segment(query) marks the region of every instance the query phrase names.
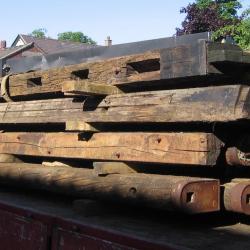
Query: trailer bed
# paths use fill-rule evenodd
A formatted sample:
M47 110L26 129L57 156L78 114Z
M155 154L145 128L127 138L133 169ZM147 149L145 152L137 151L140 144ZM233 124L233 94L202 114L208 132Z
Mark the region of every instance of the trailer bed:
M2 189L0 193L0 235L1 249L23 249L27 250L32 249L59 249L63 250L84 249L228 249L249 249L250 243L250 229L249 222L246 217L230 214L214 214L185 216L180 214L158 212L136 208L126 208L117 206L108 212L106 208L101 209L95 215L87 216L82 215L72 209L72 201L58 196L52 196L46 193L34 193L26 191L17 191L13 189Z

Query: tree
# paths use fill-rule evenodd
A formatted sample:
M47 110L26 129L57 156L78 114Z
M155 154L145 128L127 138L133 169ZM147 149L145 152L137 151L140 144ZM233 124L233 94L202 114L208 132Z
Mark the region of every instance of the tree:
M79 42L89 44L96 44L96 42L86 35L84 33L80 32L76 32L68 31L70 32L66 32L60 33L58 35L58 40L68 41Z
M238 16L238 11L242 6L240 2L236 0L196 0L195 3L189 4L188 6L181 9L180 12L187 15L182 23L182 28L176 28L176 35L189 34L208 31L213 31L212 38L215 40L219 39L228 35L233 37L237 44L244 48L250 48L250 36L249 31L250 25L249 10L246 10L242 15Z
M38 28L40 29L36 29L32 31L29 35L33 36L37 38L46 38L46 36L47 30L44 28Z
M210 5L215 4L217 5L220 16L226 19L233 18L237 17L237 11L242 7L241 3L237 0L196 0L196 3L198 7L202 9L209 8Z
M183 22L182 23L182 28L177 28L176 30L176 35L189 34L202 32L209 31L215 31L219 29L228 25L232 25L234 24L233 20L229 19L225 19L221 17L220 13L220 9L216 3L213 2L208 5L209 7L200 7L197 3L189 4L188 6L181 9L180 12L186 14L186 16ZM204 3L203 4L202 2L202 6L207 6L207 5L203 5Z
M236 34L234 35L234 39L238 45L245 49L250 49L250 18L248 17L244 19L243 19L241 23L236 27Z

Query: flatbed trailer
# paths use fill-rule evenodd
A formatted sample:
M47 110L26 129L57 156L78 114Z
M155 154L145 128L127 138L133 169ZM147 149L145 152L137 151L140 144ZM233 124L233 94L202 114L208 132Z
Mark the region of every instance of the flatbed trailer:
M224 249L249 249L250 243L250 227L246 217L229 214L216 213L212 214L190 216L174 213L158 212L137 208L117 206L109 211L105 208L105 204L92 214L87 216L76 211L72 206L72 201L67 200L59 196L52 196L46 193L33 193L29 191L17 191L13 189L6 189L1 188L0 197L0 249L7 250L49 250L112 249Z

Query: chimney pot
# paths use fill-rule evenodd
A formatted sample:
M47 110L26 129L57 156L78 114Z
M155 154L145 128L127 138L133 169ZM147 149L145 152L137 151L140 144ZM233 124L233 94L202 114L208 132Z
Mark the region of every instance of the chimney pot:
M105 46L111 46L112 44L112 39L111 41L110 36L107 36L107 37L105 41Z
M0 43L0 49L6 49L6 40L1 40Z

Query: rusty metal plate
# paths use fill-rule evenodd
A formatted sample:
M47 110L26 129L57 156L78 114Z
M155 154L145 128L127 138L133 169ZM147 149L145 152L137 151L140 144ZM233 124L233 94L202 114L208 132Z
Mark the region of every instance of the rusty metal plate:
M236 184L228 189L226 187L227 200L228 198L227 204L225 204L225 206L226 210L241 213L243 213L247 215L250 215L250 181L248 182L244 182Z
M213 180L191 181L185 181L179 182L173 190L171 195L175 205L179 209L191 214L196 213L202 213L218 211L220 210L220 185L218 180Z
M228 148L226 152L226 160L229 165L234 166L250 166L250 153L246 153L242 152L235 147L230 147L232 148Z

